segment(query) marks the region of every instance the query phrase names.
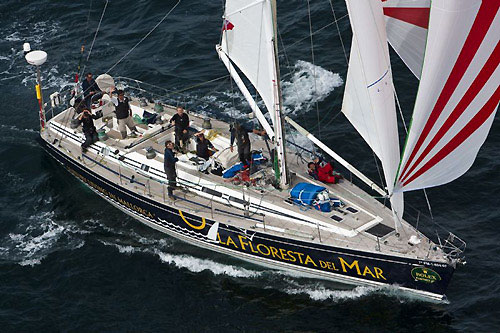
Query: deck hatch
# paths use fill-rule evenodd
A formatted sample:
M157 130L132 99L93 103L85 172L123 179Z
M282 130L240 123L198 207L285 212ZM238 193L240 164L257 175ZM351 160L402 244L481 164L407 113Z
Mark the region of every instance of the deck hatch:
M390 227L380 223L379 223L366 230L366 232L377 237L383 237L394 231L394 228Z
M338 222L342 221L344 219L341 217L336 215L332 215L331 218L332 219Z
M357 214L358 210L352 207L346 207L348 208L344 208L351 213L355 214L356 212Z

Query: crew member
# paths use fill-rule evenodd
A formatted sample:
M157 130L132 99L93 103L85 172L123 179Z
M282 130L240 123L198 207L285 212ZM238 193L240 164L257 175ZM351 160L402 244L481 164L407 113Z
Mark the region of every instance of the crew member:
M91 108L92 100L92 99L96 97L97 95L101 93L101 91L94 79L92 73L91 74L90 72L86 74L86 78L82 81L82 86L85 102L90 111Z
M196 150L196 155L201 158L208 160L211 155L218 150L213 146L213 145L204 135L203 130L195 134L196 138L197 136L196 143L197 143Z
M169 140L165 142L164 159L164 170L168 180L168 197L174 200L173 191L176 186L176 163L179 159L175 157L175 153L173 152L174 144Z
M176 110L178 112L170 119L170 123L175 126L175 145L176 149L180 151L181 147L180 143L182 140L182 150L185 150L187 145L187 141L189 137L188 129L189 127L189 116L185 113L183 108L179 106Z
M334 171L334 163L332 162L325 163L321 159L317 157L313 162L308 162L308 171L309 175L315 179L326 183L330 183L335 184L339 182L339 180L343 178L342 176Z
M137 130L134 122L132 118L132 113L129 102L128 98L124 96L124 90L117 90L118 98L114 98L113 102L115 105L115 112L118 124L118 129L123 140L127 137L127 126L132 132L131 137L135 137L137 136L136 132Z
M230 129L231 133L230 147L230 151L233 152L233 144L235 140L237 144L239 159L243 163L244 167L248 167L251 162L251 145L248 133L254 133L262 136L266 134L266 130L259 130L255 129L249 130L239 123L235 123Z
M85 136L85 141L81 144L82 152L86 152L87 148L92 144L98 141L98 137L95 125L94 127L93 119L97 119L100 118L96 115L92 115L89 109L85 108L84 107L83 111L78 118L79 123L82 124L82 130Z

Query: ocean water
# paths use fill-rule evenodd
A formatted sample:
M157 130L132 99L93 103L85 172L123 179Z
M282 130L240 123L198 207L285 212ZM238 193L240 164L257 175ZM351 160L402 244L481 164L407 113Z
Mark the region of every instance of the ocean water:
M23 59L22 44L29 41L33 49L43 49L50 55L42 70L45 100L54 91L70 85L78 66L82 43L89 49L106 1L3 0L0 4L0 209L0 332L36 331L46 332L59 331L251 331L336 332L500 332L500 270L498 232L500 225L500 173L500 125L497 119L472 168L461 178L449 184L428 191L435 221L467 242L466 265L458 268L447 292L449 304L435 305L409 298L392 288L346 288L329 282L305 279L286 273L269 270L190 246L146 227L104 202L45 154L37 143L38 129L37 104L34 91L35 74ZM311 52L307 1L279 1L280 60L286 111L370 177L378 179L373 155L340 112L347 65L328 0L311 2L314 60ZM114 76L130 77L174 91L198 85L175 97L188 108L227 120L249 111L242 97L226 78L206 84L198 84L228 75L213 47L220 40L222 1L183 1L151 35L110 72ZM149 31L174 5L175 1L137 1L111 0L108 5L90 57L81 64L96 74L107 71ZM409 121L418 83L397 57L392 57L395 84L403 107L405 122ZM333 5L348 53L351 35L344 2L335 0ZM407 202L418 209L427 209L421 191L406 195ZM295 132L289 136L304 146L313 147Z

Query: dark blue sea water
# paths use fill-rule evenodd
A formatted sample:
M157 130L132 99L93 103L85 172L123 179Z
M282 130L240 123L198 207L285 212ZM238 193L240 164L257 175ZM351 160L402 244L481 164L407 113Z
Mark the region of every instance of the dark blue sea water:
M305 332L500 332L500 271L498 231L500 227L500 149L500 123L495 121L488 138L470 172L454 182L428 191L435 221L467 241L467 265L458 269L447 292L450 304L436 305L410 299L393 290L378 290L367 288L343 289L333 283L304 279L265 269L193 247L147 228L100 199L45 154L37 143L38 118L34 87L35 75L23 58L22 43L28 41L34 49L40 48L48 52L49 58L42 71L45 98L60 87L70 83L77 68L82 42L89 50L105 1L93 0L88 29L86 23L91 1L3 0L0 5L0 309L0 331L77 331L282 331ZM373 156L352 127L339 112L347 66L335 25L330 25L314 35L314 65L310 46L307 1L279 1L279 30L286 52L280 54L285 103L295 118L369 176L378 179ZM110 72L115 76L131 77L172 90L180 90L227 74L214 49L220 38L222 1L184 0L156 31ZM86 68L98 74L107 70L152 28L174 4L173 0L137 1L111 0L108 7ZM228 78L188 90L178 99L189 108L227 119L248 111L242 98L232 87ZM407 122L410 118L418 82L397 58L392 57L395 82ZM333 22L329 1L311 1L312 27L316 31ZM421 192L407 194L407 203L425 211L426 204ZM338 22L347 50L350 43L350 30L347 17ZM343 1L334 0L333 6L339 18L347 14ZM305 145L305 141L295 135L295 139Z

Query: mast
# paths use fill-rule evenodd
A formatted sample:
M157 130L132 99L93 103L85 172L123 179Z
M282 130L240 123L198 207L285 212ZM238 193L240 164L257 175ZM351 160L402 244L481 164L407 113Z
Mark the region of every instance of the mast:
M273 32L274 60L275 71L274 88L275 103L274 114L275 122L274 120L275 129L274 127L275 137L274 141L275 149L275 174L281 188L286 189L290 183L289 174L286 161L285 136L284 127L284 121L282 115L282 107L283 103L282 98L280 82L280 75L278 55L277 35L277 7L276 0L271 0L272 16Z

